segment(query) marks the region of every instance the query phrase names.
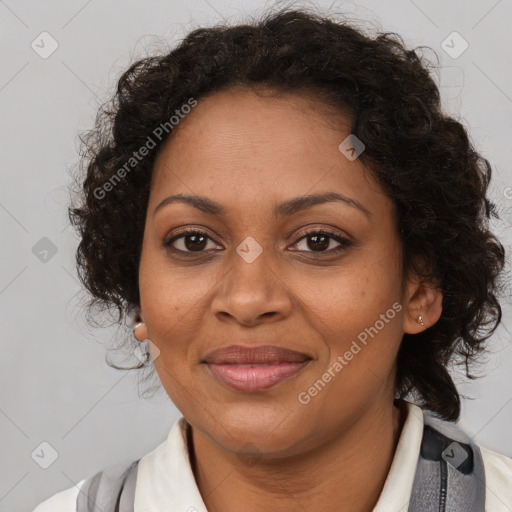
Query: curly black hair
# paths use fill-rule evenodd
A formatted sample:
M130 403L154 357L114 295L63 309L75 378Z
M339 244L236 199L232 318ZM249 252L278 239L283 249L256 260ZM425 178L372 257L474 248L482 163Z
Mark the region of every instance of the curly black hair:
M416 49L407 49L401 36L388 32L371 35L355 24L305 9L286 8L266 14L248 24L193 29L169 54L148 56L136 61L120 76L114 96L99 108L94 128L81 135L82 146L76 194L69 208L69 219L81 238L75 258L80 279L92 298L88 306L118 311L118 324L125 314L127 319L139 306L138 271L153 164L160 147L173 134L170 119L180 113L183 105L233 86L253 87L264 86L281 93L309 94L336 113L350 113L352 132L366 145L360 158L373 173L397 206L399 232L403 246L403 271L432 279L443 293L442 314L437 323L418 335L404 334L397 358L395 397L400 399L412 393L425 407L447 421L456 421L460 414L460 396L447 368L449 363L462 357L467 378L475 379L468 371L501 321L502 312L498 298L506 250L489 228L489 218L498 216L495 205L485 196L491 177L491 164L476 151L464 126L441 110L440 94L429 68L437 68ZM151 138L152 145L145 159L130 160ZM126 165L129 160L136 169L130 172Z

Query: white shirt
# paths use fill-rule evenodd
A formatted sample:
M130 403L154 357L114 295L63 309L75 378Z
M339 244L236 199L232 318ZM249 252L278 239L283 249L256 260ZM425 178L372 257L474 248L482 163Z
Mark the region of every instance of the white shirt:
M180 417L173 425L166 440L139 461L135 493L134 512L208 512L199 491L189 462L188 451L184 434L186 423L184 417ZM407 414L391 466L381 494L373 512L407 512L420 450L424 419L422 409L416 405L406 401ZM484 463L486 480L486 493L485 512L512 512L512 459L479 445ZM76 486L57 493L38 505L32 512L75 512L77 495L85 480L81 480Z

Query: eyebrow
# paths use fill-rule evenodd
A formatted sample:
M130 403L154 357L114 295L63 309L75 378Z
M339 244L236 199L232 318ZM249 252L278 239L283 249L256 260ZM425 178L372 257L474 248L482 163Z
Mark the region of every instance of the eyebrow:
M274 218L279 218L292 215L296 213L312 207L316 205L332 202L341 202L360 211L369 218L373 215L367 208L358 201L354 199L344 195L336 193L322 193L296 197L274 205L273 214ZM166 205L175 202L182 202L190 205L206 213L215 215L226 216L228 212L222 205L217 202L203 196L194 195L177 194L168 197L161 201L155 209L153 215Z

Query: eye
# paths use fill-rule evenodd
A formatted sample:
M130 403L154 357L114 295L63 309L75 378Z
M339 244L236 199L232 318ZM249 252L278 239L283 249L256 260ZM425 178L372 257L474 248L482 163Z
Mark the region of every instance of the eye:
M351 241L344 237L336 233L325 230L313 230L300 234L302 235L294 245L298 245L303 244L303 249L299 248L300 251L316 253L335 253L345 249L353 245ZM185 229L168 240L164 242L164 246L172 249L173 251L186 254L205 252L208 247L208 241L212 241L214 248L220 248L206 232L195 229ZM337 242L339 246L329 249L332 241ZM313 250L306 250L309 248Z
M196 229L186 229L164 242L164 246L174 249L178 252L187 253L201 253L206 249L209 241L214 242L208 235L207 233ZM214 243L215 248L219 246ZM176 242L180 242L178 244L174 245Z
M304 249L298 249L306 252L321 253L334 253L345 249L353 245L348 239L336 233L324 230L313 230L305 233L295 244L300 245L302 242ZM331 245L332 240L338 243L337 247L327 250ZM305 248L313 248L309 251Z

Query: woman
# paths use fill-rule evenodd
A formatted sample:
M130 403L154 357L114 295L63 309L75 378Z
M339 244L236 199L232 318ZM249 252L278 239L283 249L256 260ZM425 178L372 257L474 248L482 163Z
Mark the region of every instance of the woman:
M421 58L392 33L370 37L350 25L304 11L284 9L248 26L197 29L169 54L141 59L124 72L110 108L104 109L87 141L82 189L69 213L82 238L76 255L80 275L95 304L118 308L120 318L136 320L135 339L147 343L162 386L183 415L172 427L165 442L127 468L109 468L46 500L35 511L73 510L198 511L349 511L512 511L512 459L478 445L455 423L460 415L460 397L446 367L455 355L468 365L475 360L502 319L498 297L505 250L486 225L495 208L486 196L491 167L474 149L462 124L442 113L438 89Z

